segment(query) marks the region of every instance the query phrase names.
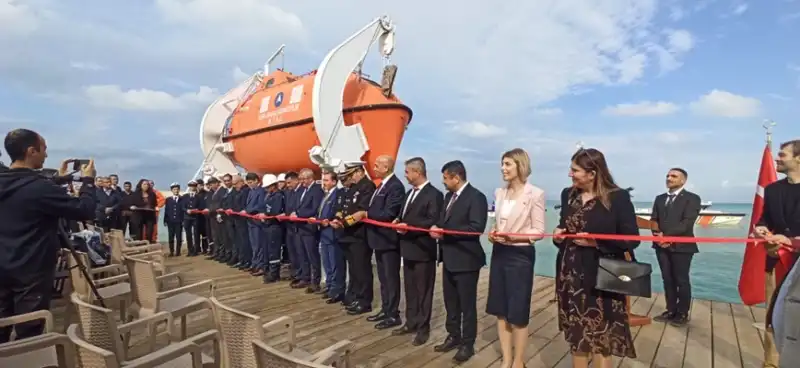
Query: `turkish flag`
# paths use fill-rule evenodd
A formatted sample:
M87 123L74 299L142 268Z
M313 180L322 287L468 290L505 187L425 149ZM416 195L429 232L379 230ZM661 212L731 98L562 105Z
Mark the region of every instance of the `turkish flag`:
M746 305L753 305L765 302L765 284L766 278L765 269L767 256L767 252L762 243L747 243L745 250L738 286L739 293L743 303ZM764 198L764 188L773 182L777 181L777 174L774 161L768 144L764 150L759 174L757 188L752 210L749 234L752 234L757 223L760 219L763 212Z

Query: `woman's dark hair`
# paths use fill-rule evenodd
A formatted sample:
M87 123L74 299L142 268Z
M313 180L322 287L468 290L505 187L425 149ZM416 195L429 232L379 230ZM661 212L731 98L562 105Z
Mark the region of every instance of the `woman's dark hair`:
M134 192L138 192L141 193L142 191L142 184L146 182L147 182L149 186L150 182L150 181L146 179L142 179L136 184ZM150 186L147 191L148 194L154 194L154 190L152 186Z
M587 172L595 172L595 180L593 184L593 190L595 194L599 199L603 206L610 210L610 193L621 188L616 184L608 167L607 162L602 152L593 148L585 149L581 148L572 156L571 161ZM571 194L575 192L574 188Z

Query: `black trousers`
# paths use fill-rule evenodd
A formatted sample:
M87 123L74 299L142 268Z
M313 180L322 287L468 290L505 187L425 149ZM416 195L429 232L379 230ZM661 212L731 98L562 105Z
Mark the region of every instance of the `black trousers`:
M348 270L350 280L349 289L351 290L352 300L366 307L370 307L374 297L373 292L372 255L372 249L370 249L364 240L350 243L342 243Z
M205 249L207 253L213 253L216 248L215 236L216 237L215 231L217 228L216 214L210 214L206 215L205 216L206 229L207 233L208 244Z
M432 304L435 281L436 265L436 261L418 261L403 259L404 288L406 297L406 311L405 313L407 326L418 331L430 331L430 324L432 309Z
M178 222L174 223L165 223L168 231L168 241L170 253L171 254L179 255L181 251L183 236L182 237L183 232L182 223Z
M237 242L236 235L236 220L232 217L226 217L224 221L226 234L225 250L224 255L229 258L228 261L233 264L237 262L238 256Z
M199 234L196 229L197 225L196 220L192 219L185 219L183 222L183 229L185 234L187 245L187 250L189 255L193 255L199 253L196 247L200 244Z
M119 228L123 233L123 238L126 234L132 238L133 238L134 231L133 224L131 220L131 215L121 215L120 218L120 228Z
M464 345L474 345L476 339L477 329L477 311L476 307L477 299L477 287L480 271L450 272L445 266L442 273L443 285L443 294L446 312L446 330L448 334L460 339Z
M55 273L48 273L37 277L29 277L32 275L26 275L26 280L20 280L7 274L0 278L0 319L41 310L49 310L55 278ZM14 325L17 340L43 334L44 320ZM11 333L11 327L1 327L0 332L0 344L9 342Z
M131 218L131 228L132 226L131 237L135 240L146 240L154 244L157 240L154 235L154 231L156 224L156 218L154 213L149 213L146 211L138 211L139 213L135 213Z
M381 310L390 317L399 317L400 285L400 253L398 248L393 250L375 250L375 254L378 276L380 284L381 302Z
M248 219L244 218L235 218L236 242L238 251L237 252L237 263L244 265L250 265L252 258L252 248L250 243Z
M205 216L201 215L197 215L197 217L193 220L195 225L194 226L193 235L194 233L194 242L196 249L196 253L204 252L209 249L209 236L208 223Z
M690 269L693 253L681 253L659 248L656 252L657 259L661 270L666 301L667 311L673 313L684 315L688 315L692 298L690 278Z

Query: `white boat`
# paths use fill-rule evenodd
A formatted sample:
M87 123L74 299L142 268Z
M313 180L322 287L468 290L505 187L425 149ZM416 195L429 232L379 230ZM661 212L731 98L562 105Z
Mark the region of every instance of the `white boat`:
M725 212L717 210L711 210L712 202L708 201L709 202L702 202L700 214L696 221L696 225L705 226L734 226L739 224L746 215L745 213L741 213ZM650 220L652 212L652 208L636 208L635 212L638 217L646 220Z

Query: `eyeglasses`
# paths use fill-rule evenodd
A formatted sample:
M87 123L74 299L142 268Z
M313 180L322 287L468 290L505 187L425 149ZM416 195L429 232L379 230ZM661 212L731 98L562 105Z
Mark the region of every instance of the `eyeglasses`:
M585 154L586 156L589 160L594 168L595 171L599 169L599 165L597 163L592 157L590 153L586 149L581 146L579 146L578 150L578 154Z

